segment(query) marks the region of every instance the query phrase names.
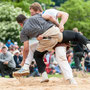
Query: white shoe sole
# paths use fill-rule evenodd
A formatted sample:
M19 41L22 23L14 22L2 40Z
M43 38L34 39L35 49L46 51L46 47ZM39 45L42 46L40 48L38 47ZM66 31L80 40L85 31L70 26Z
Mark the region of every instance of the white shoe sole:
M30 74L31 73L27 72L21 73L15 72L14 71L13 76L16 77L26 76Z
M42 80L41 83L48 82L49 82L49 79L45 79L47 80Z
M90 44L88 44L86 45L89 50L90 50Z

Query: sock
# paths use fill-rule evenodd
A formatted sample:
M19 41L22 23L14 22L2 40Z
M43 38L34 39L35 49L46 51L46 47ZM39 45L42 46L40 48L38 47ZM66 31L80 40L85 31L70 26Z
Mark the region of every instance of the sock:
M33 59L32 57L31 59L31 55L27 55L29 56L27 57L24 64L22 68L25 69L29 69L29 65L30 66Z
M48 76L46 72L43 72L42 75L42 80L44 80L48 79Z
M27 70L28 69L29 71L29 66L31 65L28 64L26 62L22 68Z

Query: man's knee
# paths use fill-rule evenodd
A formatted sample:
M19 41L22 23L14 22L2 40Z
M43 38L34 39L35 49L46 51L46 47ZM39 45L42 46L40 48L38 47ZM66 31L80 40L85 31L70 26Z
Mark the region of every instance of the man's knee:
M0 61L0 65L4 63Z
M79 40L77 39L80 38L81 34L77 32L75 32L75 40Z
M43 58L44 54L48 51L40 52L36 50L34 53L34 57L35 59L39 58Z
M37 51L35 51L34 54L34 56L33 56L37 64L39 64L40 63L42 58L39 52Z
M3 62L0 62L0 69L3 65Z
M33 55L34 59L37 59L39 57L39 53L40 52L36 51L34 53L34 57Z

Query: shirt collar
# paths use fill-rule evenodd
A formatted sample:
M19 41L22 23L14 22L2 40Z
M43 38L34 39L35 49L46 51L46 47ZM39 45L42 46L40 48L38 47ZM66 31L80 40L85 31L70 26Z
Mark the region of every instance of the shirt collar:
M27 20L26 18L23 23L24 25Z

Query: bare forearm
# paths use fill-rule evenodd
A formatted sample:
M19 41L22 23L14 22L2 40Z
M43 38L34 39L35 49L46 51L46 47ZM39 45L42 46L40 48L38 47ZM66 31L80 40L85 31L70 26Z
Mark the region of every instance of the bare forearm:
M58 27L59 27L59 25L57 21L56 22L56 18L55 20L52 16L49 20L53 23Z
M25 62L25 58L26 59L29 52L29 41L25 41L24 44L23 55L23 59Z
M53 16L49 15L42 15L42 17L46 20L48 20L55 24L58 28L59 26L59 25L55 18Z
M23 59L25 62L25 58L26 59L29 52L29 50L25 50L24 48L23 53Z
M0 62L4 62L6 60L0 59Z
M61 18L60 25L64 25L67 21L69 16L70 15L66 13L62 15Z

